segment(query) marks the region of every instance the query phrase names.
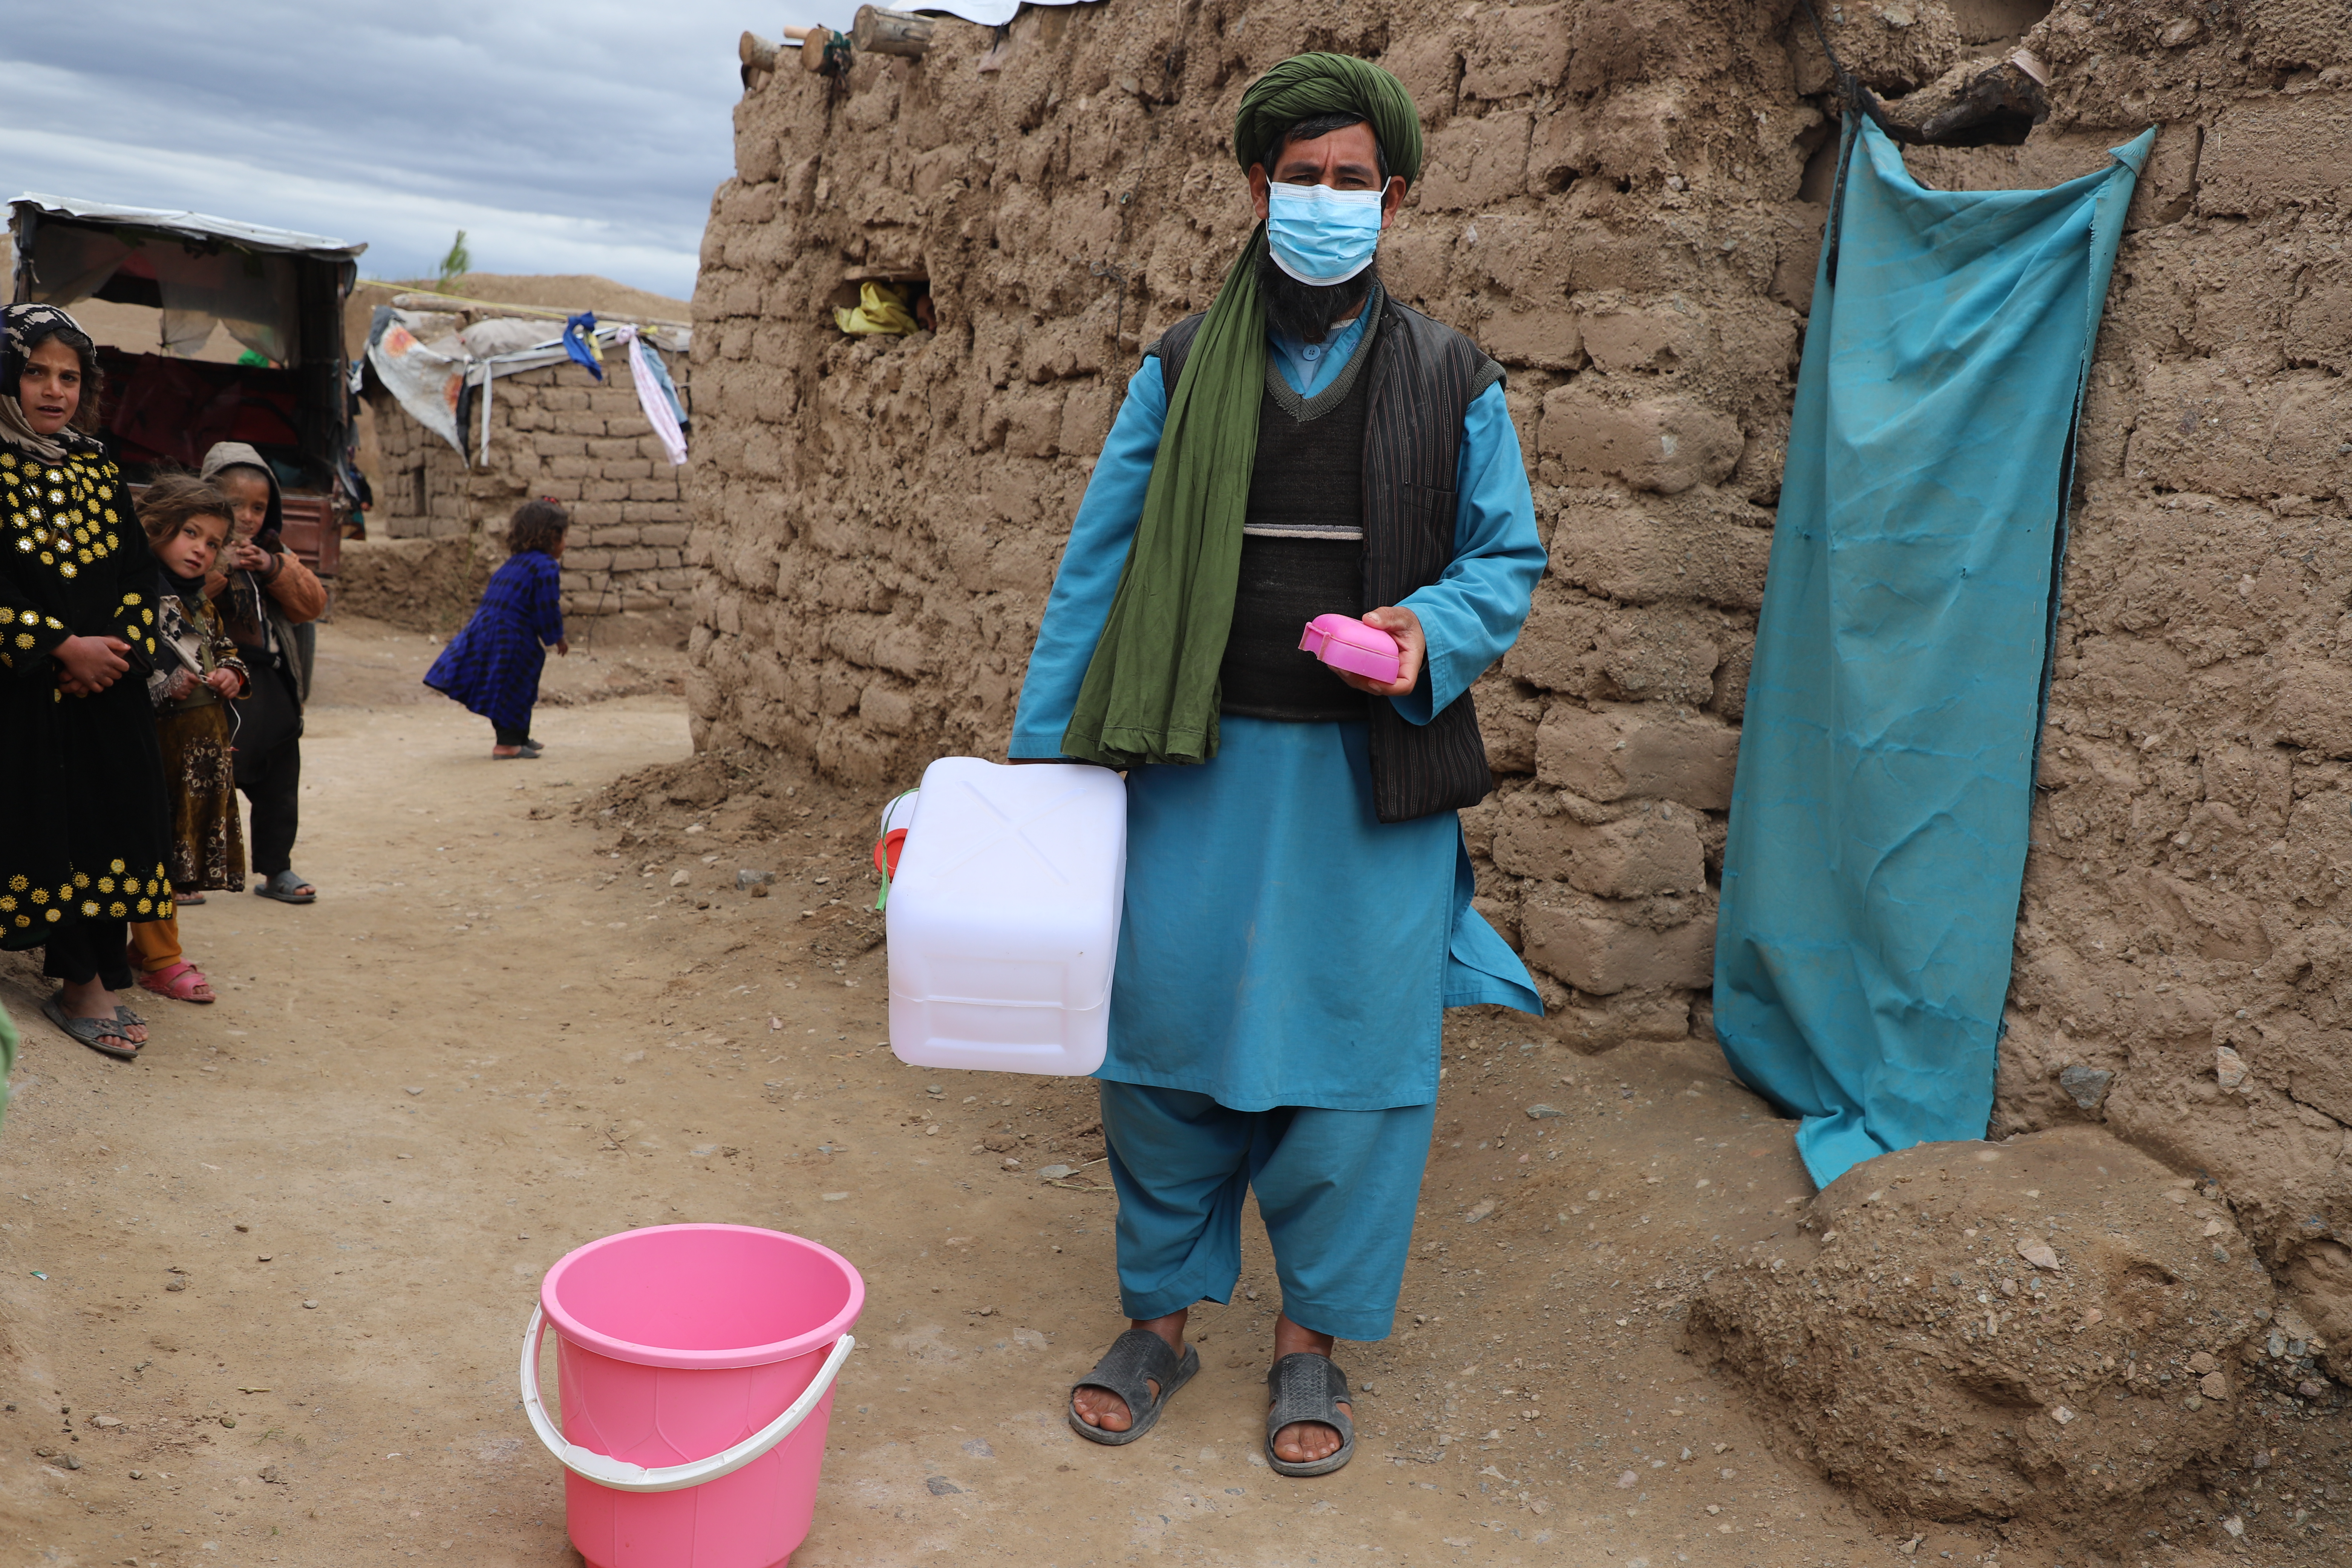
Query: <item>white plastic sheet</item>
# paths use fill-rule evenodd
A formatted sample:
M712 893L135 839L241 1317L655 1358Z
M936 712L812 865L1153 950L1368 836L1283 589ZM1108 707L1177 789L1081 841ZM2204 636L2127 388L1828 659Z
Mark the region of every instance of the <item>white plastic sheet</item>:
M388 307L379 307L366 361L405 411L467 457L467 441L457 422L466 388L480 389L478 450L470 460L488 462L494 379L572 362L551 321L495 317L425 342L429 314ZM632 379L649 423L674 466L687 459L681 411L656 348L664 338L678 348L688 336L681 330L657 329L641 333L633 324L599 324L594 332L599 343L628 345Z
M405 411L464 456L466 447L457 424L457 412L467 362L426 344L417 333L424 323L420 315L388 307L378 307L366 355L375 374Z
M910 7L916 14L950 16L982 26L996 26L1009 24L1019 12L1024 0L945 0L945 3L921 5ZM1025 0L1029 4L1042 5L1066 5L1079 3L1079 0Z

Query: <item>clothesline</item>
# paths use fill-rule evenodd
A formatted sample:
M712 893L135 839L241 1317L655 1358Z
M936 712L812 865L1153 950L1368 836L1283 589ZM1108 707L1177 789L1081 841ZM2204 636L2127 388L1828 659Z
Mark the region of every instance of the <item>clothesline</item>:
M452 354L423 342L417 331L423 314L384 305L377 308L364 362L406 411L474 464L488 465L496 379L577 361L602 378L601 348L619 344L628 352L632 381L650 426L674 467L686 460L685 412L667 367L647 334L633 323L596 324L592 312L579 317L584 339L599 346L590 355L574 354L564 335L498 353ZM465 398L478 393L481 403L477 452L469 455L464 429ZM353 363L352 391L360 390L361 363Z

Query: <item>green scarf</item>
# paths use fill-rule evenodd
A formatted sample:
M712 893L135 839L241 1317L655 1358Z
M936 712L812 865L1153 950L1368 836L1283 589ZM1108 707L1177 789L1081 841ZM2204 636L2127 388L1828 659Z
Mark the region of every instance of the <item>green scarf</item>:
M1064 754L1120 768L1147 763L1198 763L1214 757L1218 744L1219 670L1231 626L1266 365L1265 316L1257 284L1257 265L1266 242L1262 224L1230 268L1203 321L1172 394L1137 531L1063 741ZM1370 123L1393 175L1417 180L1422 156L1421 129L1411 97L1394 76L1366 61L1331 53L1308 53L1282 61L1249 86L1236 112L1233 145L1244 171L1258 163L1273 136L1300 120L1328 113L1359 113Z

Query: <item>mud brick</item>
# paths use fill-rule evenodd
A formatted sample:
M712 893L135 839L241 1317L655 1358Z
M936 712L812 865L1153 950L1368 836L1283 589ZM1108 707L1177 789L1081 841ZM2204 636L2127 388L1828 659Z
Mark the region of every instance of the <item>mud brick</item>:
M1541 457L1557 461L1569 475L1588 474L1617 478L1635 489L1672 495L1699 484L1717 484L1731 474L1744 448L1744 437L1736 420L1690 399L1674 397L1621 400L1602 395L1580 380L1546 395L1538 447Z
M1522 877L1564 882L1582 892L1616 900L1697 891L1705 888L1705 863L1696 812L1663 802L1615 820L1588 826L1566 815L1545 817L1529 808L1507 813L1496 831L1491 855L1496 866Z
M2333 206L2352 191L2352 93L2310 93L2288 97L2266 96L2222 107L2207 133L2196 164L2199 211L2212 216L2261 216L2285 206Z
M1524 893L1520 911L1524 958L1577 990L1595 995L1609 995L1630 989L1702 988L1712 984L1715 920L1710 911L1663 931L1615 918L1605 902L1550 883L1534 883Z
M1569 71L1570 35L1564 5L1535 6L1509 6L1486 10L1475 25L1471 42L1463 58L1462 94L1468 98L1495 100L1523 97L1558 86Z
M1480 325L1478 338L1487 353L1503 364L1563 371L1576 370L1585 360L1584 344L1576 313L1563 306L1513 308L1497 313Z
M1524 191L1532 117L1525 111L1511 111L1476 119L1459 120L1427 138L1420 203L1428 211L1476 210L1509 200Z
M1708 810L1728 809L1738 754L1738 731L1711 717L1637 705L1606 705L1591 709L1561 702L1551 708L1539 729L1538 742L1538 777L1544 783L1570 789L1590 800L1606 803L1630 797L1662 798Z

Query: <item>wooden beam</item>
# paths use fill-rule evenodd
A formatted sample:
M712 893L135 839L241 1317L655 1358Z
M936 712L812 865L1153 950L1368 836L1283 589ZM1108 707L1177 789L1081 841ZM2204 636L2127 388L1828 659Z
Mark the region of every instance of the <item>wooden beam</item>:
M390 301L396 309L487 317L523 317L564 321L580 312L561 309L478 300L465 297L422 290L396 293ZM667 327L692 331L692 322L638 315L596 311L599 323L620 322L644 327Z
M936 24L929 18L885 9L872 5L864 5L856 11L850 37L855 48L862 51L919 59L929 49Z
M850 37L821 26L807 27L788 26L781 29L785 41L799 44L802 68L810 74L825 74L829 46L841 56L848 54L852 42Z
M778 63L779 45L747 30L742 32L739 40L739 73L746 93L759 89L774 72Z

